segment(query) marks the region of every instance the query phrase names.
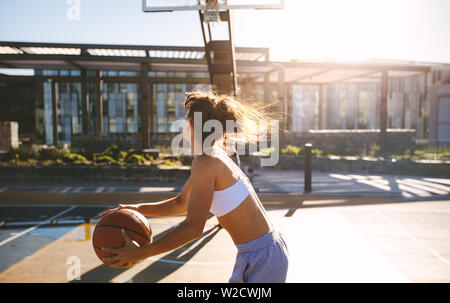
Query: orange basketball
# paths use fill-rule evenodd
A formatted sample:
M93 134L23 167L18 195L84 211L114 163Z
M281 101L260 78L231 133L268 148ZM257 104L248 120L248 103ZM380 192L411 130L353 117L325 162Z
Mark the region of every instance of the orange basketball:
M113 255L113 253L103 251L100 249L106 247L109 248L119 248L125 246L125 241L121 233L121 229L125 229L128 235L141 246L151 242L151 238L152 232L147 219L139 212L129 209L118 209L102 217L95 227L92 239L94 249L96 254L104 264L111 266L112 262L103 260L104 257Z

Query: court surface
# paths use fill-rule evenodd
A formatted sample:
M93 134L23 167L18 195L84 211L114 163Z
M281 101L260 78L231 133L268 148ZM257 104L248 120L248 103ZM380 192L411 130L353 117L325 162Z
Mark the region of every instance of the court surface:
M450 200L426 201L394 201L390 203L383 200L370 199L372 203L354 203L346 198L305 199L300 203L283 203L283 196L279 195L271 202L264 203L273 222L284 235L289 249L290 259L288 282L450 282ZM217 218L209 217L202 237L174 251L147 259L132 268L123 270L114 269L102 264L97 258L92 248L91 239L98 213L110 207L106 205L93 206L75 205L54 206L50 205L12 205L2 204L0 211L0 282L226 282L231 274L236 250L228 234L217 226ZM184 217L148 218L156 239L180 222ZM73 280L76 276L78 260L80 265L80 280Z

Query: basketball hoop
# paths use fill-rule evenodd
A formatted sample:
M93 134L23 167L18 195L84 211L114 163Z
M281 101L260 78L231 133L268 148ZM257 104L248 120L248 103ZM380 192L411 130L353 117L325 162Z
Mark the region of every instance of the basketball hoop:
M142 0L143 4L143 12L167 12L191 10L198 11L219 11L241 9L284 9L284 0Z
M200 0L199 3L203 8L202 13L204 18L204 22L211 23L221 22L219 7L219 4L223 4L224 0L221 1L217 0Z

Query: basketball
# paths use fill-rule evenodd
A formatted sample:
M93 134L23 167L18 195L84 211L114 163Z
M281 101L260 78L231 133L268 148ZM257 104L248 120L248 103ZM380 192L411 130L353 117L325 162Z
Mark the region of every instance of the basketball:
M121 229L123 229L128 233L129 237L135 241L141 246L151 242L151 234L152 236L151 228L146 218L139 212L129 209L119 209L102 217L99 221L95 228L92 239L93 246L96 254L104 264L111 266L112 262L103 260L103 258L113 255L113 253L102 251L101 248L119 248L125 246L125 240L121 233Z

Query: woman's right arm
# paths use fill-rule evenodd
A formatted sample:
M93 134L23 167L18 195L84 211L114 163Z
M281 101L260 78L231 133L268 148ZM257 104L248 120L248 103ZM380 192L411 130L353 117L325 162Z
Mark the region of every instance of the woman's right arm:
M187 209L187 205L190 193L191 185L191 179L189 178L178 195L172 198L163 201L157 202L150 202L135 204L119 204L119 208L132 209L137 211L141 213L142 215L150 217L166 217L171 216L182 215L186 214ZM99 216L103 216L117 209L117 208L103 212Z
M142 203L138 204L137 210L145 216L158 217L164 217L180 215L185 215L187 210L187 204L190 193L191 185L190 177L183 187L181 191L176 197L166 200L159 202Z

